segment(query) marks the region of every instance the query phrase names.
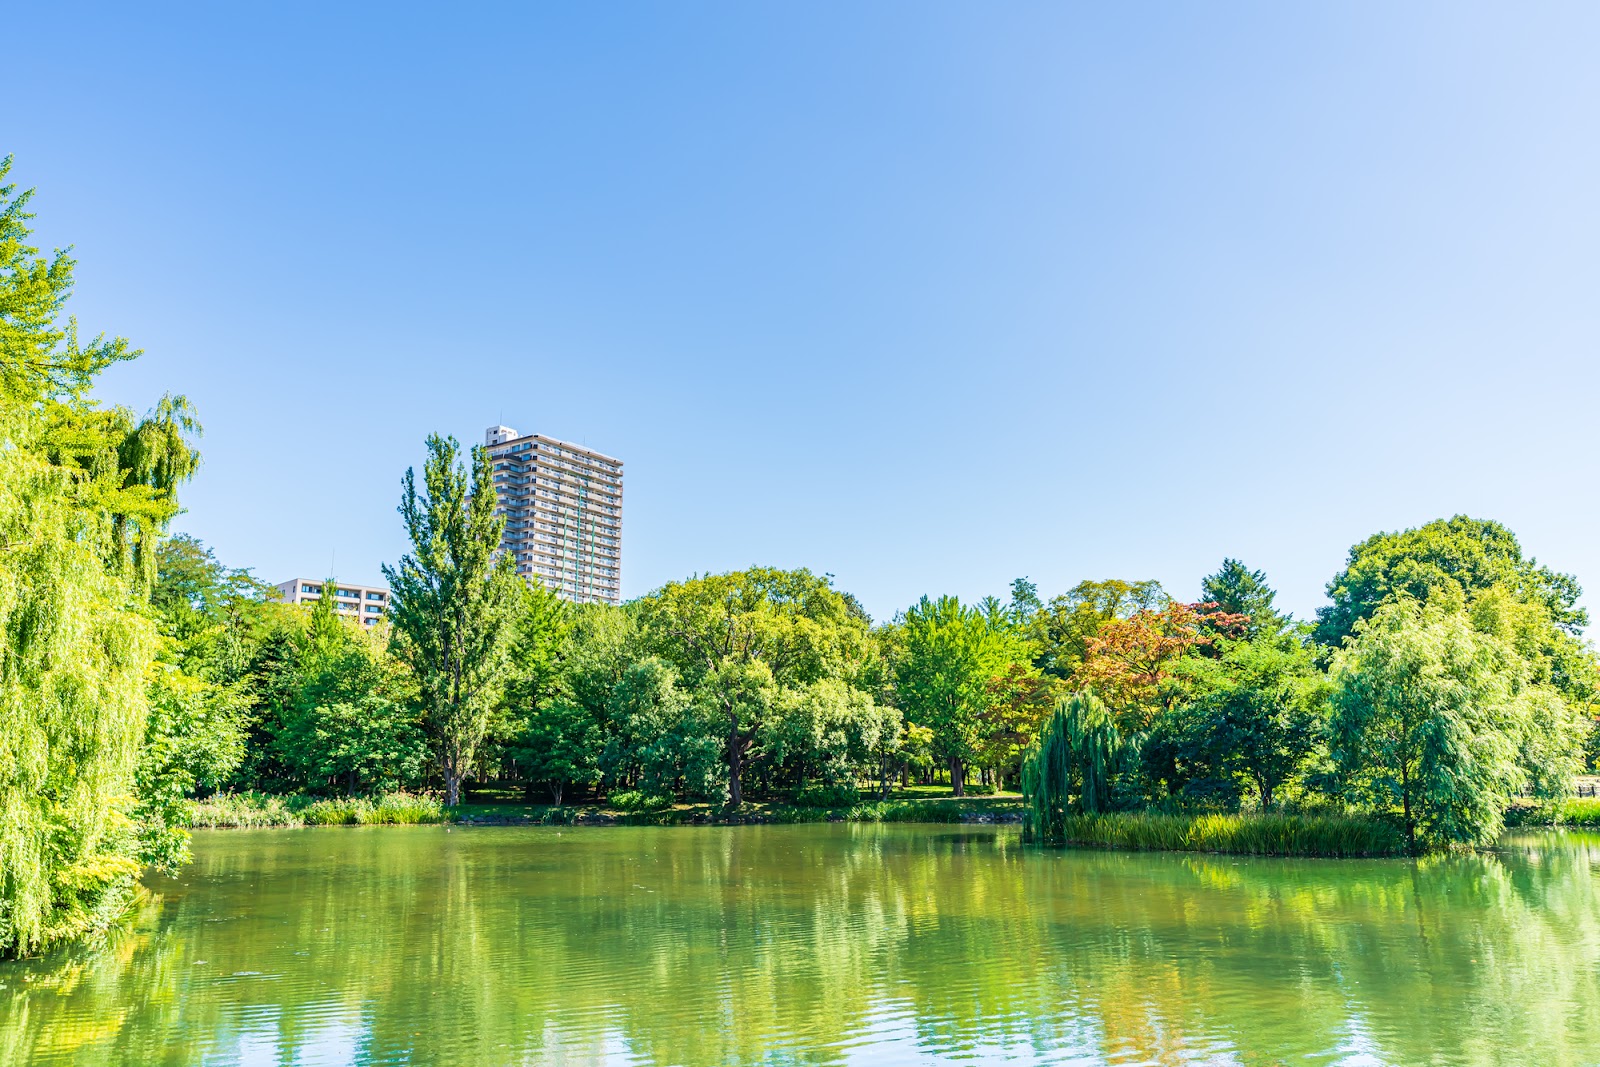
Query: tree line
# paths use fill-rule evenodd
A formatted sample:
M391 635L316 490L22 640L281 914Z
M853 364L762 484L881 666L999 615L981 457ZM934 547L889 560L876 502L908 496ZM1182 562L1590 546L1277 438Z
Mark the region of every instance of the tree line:
M955 795L1026 785L1044 832L1068 814L1138 810L1364 812L1398 820L1414 848L1492 840L1513 797L1566 795L1592 753L1598 670L1576 581L1529 558L1505 526L1461 516L1363 540L1328 585L1329 604L1305 622L1279 612L1265 574L1231 558L1202 580L1199 602L1175 600L1156 581L1088 580L1046 601L1026 578L1013 582L1006 598L925 597L880 624L826 575L760 567L672 582L623 606L574 605L520 579L501 554L488 453L435 436L421 479L406 473L401 509L414 549L391 569L391 621L374 633L336 615L329 595L311 609L276 604L243 573L221 568L199 544L181 536L162 543L154 603L158 617L192 621L166 630L194 651L184 670L213 681L243 708L250 755L227 773L195 777L263 791L360 792L439 786L453 805L466 785L498 784L557 805L579 796L637 809L686 800L738 805L750 797L835 806L914 783L943 783Z

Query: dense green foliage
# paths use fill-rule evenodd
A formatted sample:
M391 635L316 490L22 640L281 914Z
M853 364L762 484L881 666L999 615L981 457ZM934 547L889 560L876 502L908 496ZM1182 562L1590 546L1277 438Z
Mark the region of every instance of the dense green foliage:
M1071 682L1105 696L1125 740L1140 752L1136 767L1121 769L1109 785L1088 771L1088 757L1112 751L1094 747L1088 696L1064 704L1041 735L1024 770L1033 830L1042 840L1069 841L1068 821L1115 807L1177 812L1286 809L1388 820L1412 851L1493 841L1514 797L1564 797L1582 766L1596 696L1594 652L1578 639L1577 583L1522 559L1514 538L1499 525L1460 518L1396 535L1379 535L1352 549L1350 566L1329 587L1334 603L1313 632L1275 613L1264 575L1230 559L1201 585L1210 600L1185 611L1147 609L1102 622Z
M1592 701L1567 699L1592 655L1572 634L1559 687L1540 613L1506 589L1484 587L1468 602L1390 597L1331 652L1276 609L1264 575L1230 559L1201 585L1212 600L1190 605L1164 598L1151 583L1094 582L1045 603L1020 579L1009 602L925 598L891 621L874 627L850 598L810 572L761 569L676 582L620 608L565 603L544 589L519 587L496 607L504 637L490 694L481 699L471 757L449 756L448 720L428 715L416 659L403 634L363 631L321 606L307 611L253 599L239 573L207 564L204 550L174 538L183 597L158 580L164 630L189 634L189 669L229 697L256 745L233 777L195 780L201 794L217 785L331 797L445 786L445 760L460 759L462 789L519 786L529 801L595 804L654 818L681 802L740 805L750 796L797 811L864 812L863 789L887 796L893 781L944 782L954 795L1021 781L1038 837L1067 842L1072 821L1093 814L1300 816L1379 824L1415 850L1492 840L1513 798L1563 796L1580 766ZM1326 855L1385 849L1328 844Z
M1345 569L1334 576L1327 589L1331 605L1318 611L1317 641L1331 646L1354 634L1357 623L1400 594L1421 602L1442 600L1462 609L1482 594L1498 592L1539 608L1549 623L1571 633L1588 624L1587 615L1575 605L1582 591L1573 576L1560 574L1524 556L1515 535L1500 523L1459 516L1402 532L1378 534L1352 547Z
M1578 763L1579 722L1556 692L1526 684L1527 668L1503 640L1473 629L1467 616L1402 598L1385 605L1358 626L1358 639L1335 657L1335 692L1330 730L1333 755L1352 794L1383 809L1399 808L1408 838L1413 844L1486 843L1498 835L1506 806L1519 791L1530 788L1538 796L1557 796L1569 791Z
M1245 630L1247 636L1254 638L1264 633L1271 634L1281 633L1289 621L1274 609L1275 592L1267 583L1264 571L1248 569L1240 560L1227 558L1216 573L1203 579L1201 586L1201 600L1224 613L1245 616L1248 620Z
M166 398L143 420L122 408L101 408L89 395L96 376L110 364L139 355L122 339L79 342L75 321L61 317L73 284L73 261L64 251L43 257L29 242L28 195L4 183L10 160L0 163L0 955L23 952L103 924L124 905L144 864L174 865L185 856L181 806L186 789L206 773L192 770L189 760L231 759L236 750L214 751L201 739L208 717L225 715L202 686L158 666L160 639L143 606L154 571L154 545L177 510L176 490L199 463L190 441L199 428L182 398Z
M897 626L894 672L895 690L901 705L912 719L932 731L933 753L949 766L954 795L963 795L965 767L978 758L983 718L991 703L990 681L1003 675L1007 667L1029 658L1020 633L1012 620L998 611L982 611L949 595L933 600L925 597L905 612Z

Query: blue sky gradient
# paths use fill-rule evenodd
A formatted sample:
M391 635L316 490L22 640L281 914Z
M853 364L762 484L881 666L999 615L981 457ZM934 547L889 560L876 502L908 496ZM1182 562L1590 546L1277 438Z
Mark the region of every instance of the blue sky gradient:
M1536 556L1600 588L1593 434L1600 324L1600 9L1591 5L1067 5L687 3L624 5L125 8L30 5L7 14L9 100L0 129L16 183L36 187L41 242L77 246L81 327L125 334L147 355L108 374L102 395L143 410L167 389L189 395L206 423L205 461L179 525L268 580L324 574L370 582L406 548L396 509L401 475L436 429L473 442L495 421L588 444L626 460L624 593L634 597L672 578L760 563L830 572L882 619L927 593L1003 594L1012 577L1029 574L1047 596L1088 577L1156 578L1184 597L1228 554L1267 571L1285 607L1307 616L1353 541L1462 511L1507 522Z

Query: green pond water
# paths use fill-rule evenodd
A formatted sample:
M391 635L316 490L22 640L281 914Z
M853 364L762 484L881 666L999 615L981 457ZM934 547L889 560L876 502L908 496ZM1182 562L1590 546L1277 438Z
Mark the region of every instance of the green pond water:
M1035 849L1008 828L825 825L718 828L365 828L196 833L192 867L148 883L160 897L128 931L101 945L0 966L0 1064L845 1064L977 1062L1096 1064L1600 1064L1600 837L1555 833L1510 838L1494 852L1424 861L1296 861Z

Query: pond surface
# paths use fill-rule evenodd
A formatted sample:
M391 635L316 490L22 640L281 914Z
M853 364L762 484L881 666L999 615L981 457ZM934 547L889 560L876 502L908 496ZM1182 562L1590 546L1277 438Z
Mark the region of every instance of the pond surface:
M829 825L722 828L368 828L196 833L193 864L176 879L151 879L162 900L109 944L0 967L0 1064L846 1064L976 1062L1099 1064L1600 1064L1600 837L1556 834L1512 838L1497 852L1424 861L1301 861L1028 849L1011 829Z

